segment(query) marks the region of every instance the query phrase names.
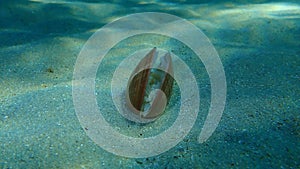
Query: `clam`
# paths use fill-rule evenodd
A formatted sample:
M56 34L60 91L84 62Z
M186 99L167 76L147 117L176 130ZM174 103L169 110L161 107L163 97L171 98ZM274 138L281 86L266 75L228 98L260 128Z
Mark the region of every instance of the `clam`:
M132 73L130 77L127 85L126 94L126 104L129 109L135 117L135 121L142 122L148 122L152 121L156 119L163 113L165 108L169 101L171 95L173 84L173 74L172 61L171 56L169 52L164 55L159 57L155 47L139 62L139 63Z

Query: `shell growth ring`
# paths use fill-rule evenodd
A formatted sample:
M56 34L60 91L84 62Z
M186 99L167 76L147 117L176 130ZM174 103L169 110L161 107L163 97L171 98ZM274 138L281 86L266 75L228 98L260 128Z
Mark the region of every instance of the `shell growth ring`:
M221 118L225 106L226 94L226 80L225 75L221 61L215 49L208 39L201 30L186 20L170 14L149 12L151 13L139 13L130 15L123 17L104 26L95 32L88 40L80 52L76 62L73 74L72 89L73 101L77 117L83 128L88 128L85 132L94 142L107 151L118 155L133 158L141 158L159 155L177 145L189 132L195 123L199 109L200 100L198 86L195 77L187 65L176 55L160 49L156 49L159 54L166 55L166 59L172 61L174 74L170 74L180 89L181 101L180 110L174 123L166 130L155 136L146 138L138 138L127 136L118 132L104 119L98 106L95 91L95 80L98 68L102 60L111 48L120 42L120 41L135 35L150 33L167 36L178 40L185 44L197 55L204 65L209 76L211 85L211 101L209 111L198 139L199 143L205 142L212 134L215 130ZM124 105L127 96L131 98L130 93L126 96L123 91L129 91L130 87L137 85L134 83L127 83L122 86L121 91L115 88L123 79L118 78L121 73L128 73L127 81L134 79L134 77L140 77L136 74L131 74L141 60L140 56L144 57L152 49L146 49L139 51L124 59L115 72L111 84L111 88L112 98L117 109L125 118ZM145 122L153 120L159 116L160 111L158 114L144 114L143 117L151 117L140 119L130 119L139 122ZM128 67L128 72L121 72L123 66ZM171 88L167 84L167 88L161 87L161 91ZM149 69L156 68L150 66ZM159 95L159 93L154 93L154 95ZM142 78L147 76L141 75Z

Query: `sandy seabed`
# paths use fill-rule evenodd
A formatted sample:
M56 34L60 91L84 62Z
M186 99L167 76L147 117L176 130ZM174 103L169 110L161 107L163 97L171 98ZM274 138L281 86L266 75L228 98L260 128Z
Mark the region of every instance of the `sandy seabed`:
M112 3L75 1L75 2L48 0L49 1L37 0L33 1L14 1L0 2L0 148L0 168L300 168L300 162L300 43L300 2L254 2L250 4L225 3L221 1L213 3L196 3L144 2ZM194 73L199 84L201 102L197 121L192 130L177 146L158 156L138 159L133 159L116 156L102 149L87 136L77 119L72 99L72 81L73 71L77 56L84 44L95 31L111 21L128 14L145 11L162 12L173 14L186 19L196 25L205 33L217 50L224 67L227 83L227 101L224 113L217 129L207 142L199 145L197 138L207 114L210 100L210 88L209 79L204 66L185 45L169 38L155 35L136 36L128 39L115 47L103 62L105 66L99 70L96 81L96 92L110 94L110 85L107 81L123 57L136 50L155 46L171 50L185 61ZM111 100L98 97L99 106L108 110L104 116L118 131L134 137L148 137L169 126L173 121L171 112L156 122L146 125L138 125L125 120L113 109ZM176 105L176 97L171 101Z

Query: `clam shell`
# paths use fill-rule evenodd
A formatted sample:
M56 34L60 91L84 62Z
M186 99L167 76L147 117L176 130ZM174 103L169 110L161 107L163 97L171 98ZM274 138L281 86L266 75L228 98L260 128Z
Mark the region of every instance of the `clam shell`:
M172 62L170 52L161 57L158 57L158 53L154 47L139 63L131 75L128 82L126 92L126 103L133 115L137 117L137 121L141 122L145 122L144 118L145 119L149 119L145 121L147 122L152 121L158 118L163 112L170 98L174 79L173 78L173 73ZM159 63L158 65L154 63Z

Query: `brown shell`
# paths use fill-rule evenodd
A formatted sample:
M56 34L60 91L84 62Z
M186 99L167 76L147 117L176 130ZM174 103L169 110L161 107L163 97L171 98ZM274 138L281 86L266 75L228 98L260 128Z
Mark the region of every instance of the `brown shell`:
M161 91L157 92L154 97L153 102L151 106L147 112L143 112L142 108L144 100L146 93L146 89L150 75L151 75L151 71L156 54L157 56L156 48L153 48L139 63L131 75L127 87L127 95L126 100L127 104L133 113L134 113L142 118L147 119L156 119L160 115L161 115L170 97L172 91L173 81L173 73L172 62L171 58L170 53L165 54L163 57L164 62L159 65L156 69L164 72L163 77L161 80L159 88Z

